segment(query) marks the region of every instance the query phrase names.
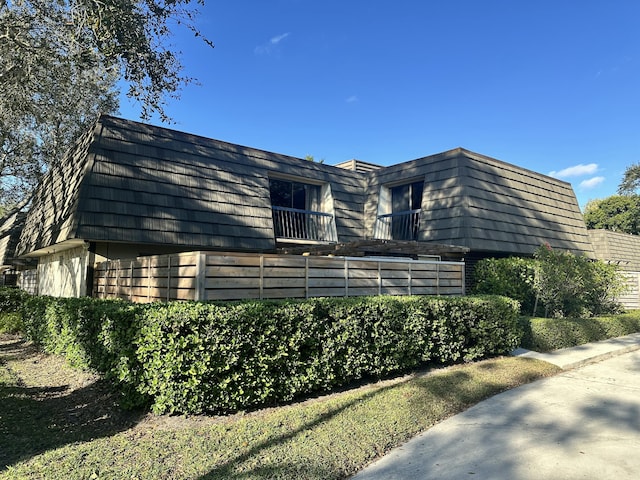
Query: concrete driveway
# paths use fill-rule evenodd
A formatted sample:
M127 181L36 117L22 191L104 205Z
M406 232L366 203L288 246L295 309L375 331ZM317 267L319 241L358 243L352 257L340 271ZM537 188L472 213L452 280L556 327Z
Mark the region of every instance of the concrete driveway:
M572 368L556 376L505 392L480 403L466 411L439 424L390 453L355 476L357 480L420 479L526 480L595 479L637 480L640 476L640 349L640 336L623 337L621 345L609 342L606 354L594 354L591 350L602 350L602 345L586 346L552 354Z

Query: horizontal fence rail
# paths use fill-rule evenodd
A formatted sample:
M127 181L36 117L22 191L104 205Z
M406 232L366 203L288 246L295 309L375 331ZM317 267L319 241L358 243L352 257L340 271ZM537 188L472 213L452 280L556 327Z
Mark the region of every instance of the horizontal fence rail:
M94 296L101 298L121 298L136 302L184 300L230 300L357 296L387 294L392 295L464 295L464 262L454 262L376 258L370 257L332 257L204 252L192 252L180 254L142 257L136 259L107 261L97 265L94 271Z

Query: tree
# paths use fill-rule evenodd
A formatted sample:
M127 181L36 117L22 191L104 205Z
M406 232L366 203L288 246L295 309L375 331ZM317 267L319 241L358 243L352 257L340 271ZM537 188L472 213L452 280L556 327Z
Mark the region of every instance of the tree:
M640 187L640 163L638 163L630 166L626 169L622 180L618 188L618 193L621 195L631 195L635 193Z
M316 161L314 156L309 154L305 155L304 159L308 161L314 162ZM324 158L321 159L316 162L323 164L325 160Z
M4 67L0 74L0 204L11 205L18 203L32 190L41 176L51 164L59 161L78 136L92 123L100 112L111 113L117 110L116 71L107 68L96 59L92 66L76 60L50 41L50 25L37 26L38 18L16 7L11 10L0 11L0 24L5 34L0 47L0 58ZM29 33L23 42L22 33L14 37L24 48L11 48L11 42L7 40L16 24Z
M583 217L588 228L595 229L603 229L631 234L640 234L640 195L615 195L603 199L593 200L587 203Z
M164 45L170 34L169 21L184 25L199 36L193 22L196 11L189 6L195 3L202 4L202 0L0 0L0 174L0 205L14 203L30 190L50 164L58 161L77 136L94 121L98 113L113 113L117 108L116 81L121 77L128 86L127 95L141 105L141 118L147 119L156 112L164 122L170 119L165 111L166 97L175 97L180 87L192 80L181 75L182 68L175 53Z
M584 256L575 255L567 251L554 250L547 243L535 251L535 269L534 289L545 308L545 316L560 317L585 317L618 312L620 308L617 298L627 290L624 279L620 274L616 265L605 263L599 260L593 261Z
M176 53L165 45L171 34L169 21L185 26L208 44L214 46L209 40L202 36L194 25L194 20L197 10L189 7L195 3L203 5L205 0L0 0L0 37L3 41L3 56L6 49L13 50L23 60L5 64L2 79L15 78L17 74L30 74L26 64L32 63L28 58L35 55L39 57L62 56L75 63L79 67L92 68L99 62L107 69L116 69L129 86L128 96L141 103L142 117L148 119L152 113L158 113L164 121L168 119L164 109L165 97L176 94L180 87L192 79L181 75L182 67Z

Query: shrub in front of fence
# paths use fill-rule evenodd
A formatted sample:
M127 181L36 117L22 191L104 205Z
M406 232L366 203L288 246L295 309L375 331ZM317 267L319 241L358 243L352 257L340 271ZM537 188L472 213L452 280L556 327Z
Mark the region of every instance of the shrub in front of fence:
M157 413L222 413L279 404L313 393L327 391L360 379L379 378L413 369L426 363L438 364L472 360L510 352L519 344L518 302L502 297L359 297L279 301L256 301L212 304L200 303L179 303L157 304L145 311L145 321L137 341L137 362L143 366L140 392L153 399L153 410Z
M26 333L47 351L64 355L76 366L98 370L121 388L123 404L140 405L145 399L156 413L223 413L284 403L311 393L322 392L362 379L379 378L413 369L426 363L438 364L474 360L511 351L519 344L518 304L507 297L368 297L214 303L180 302L144 305L108 300L31 297L21 304Z

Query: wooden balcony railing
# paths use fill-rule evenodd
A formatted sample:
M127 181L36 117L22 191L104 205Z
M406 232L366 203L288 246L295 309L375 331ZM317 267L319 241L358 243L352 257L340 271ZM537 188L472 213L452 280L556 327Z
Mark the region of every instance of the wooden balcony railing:
M276 238L280 239L305 240L323 242L337 242L337 237L334 216L328 213L273 206L272 209L275 234Z
M379 239L402 240L417 240L418 238L420 223L420 209L415 209L387 214L378 216L375 227L374 236Z

